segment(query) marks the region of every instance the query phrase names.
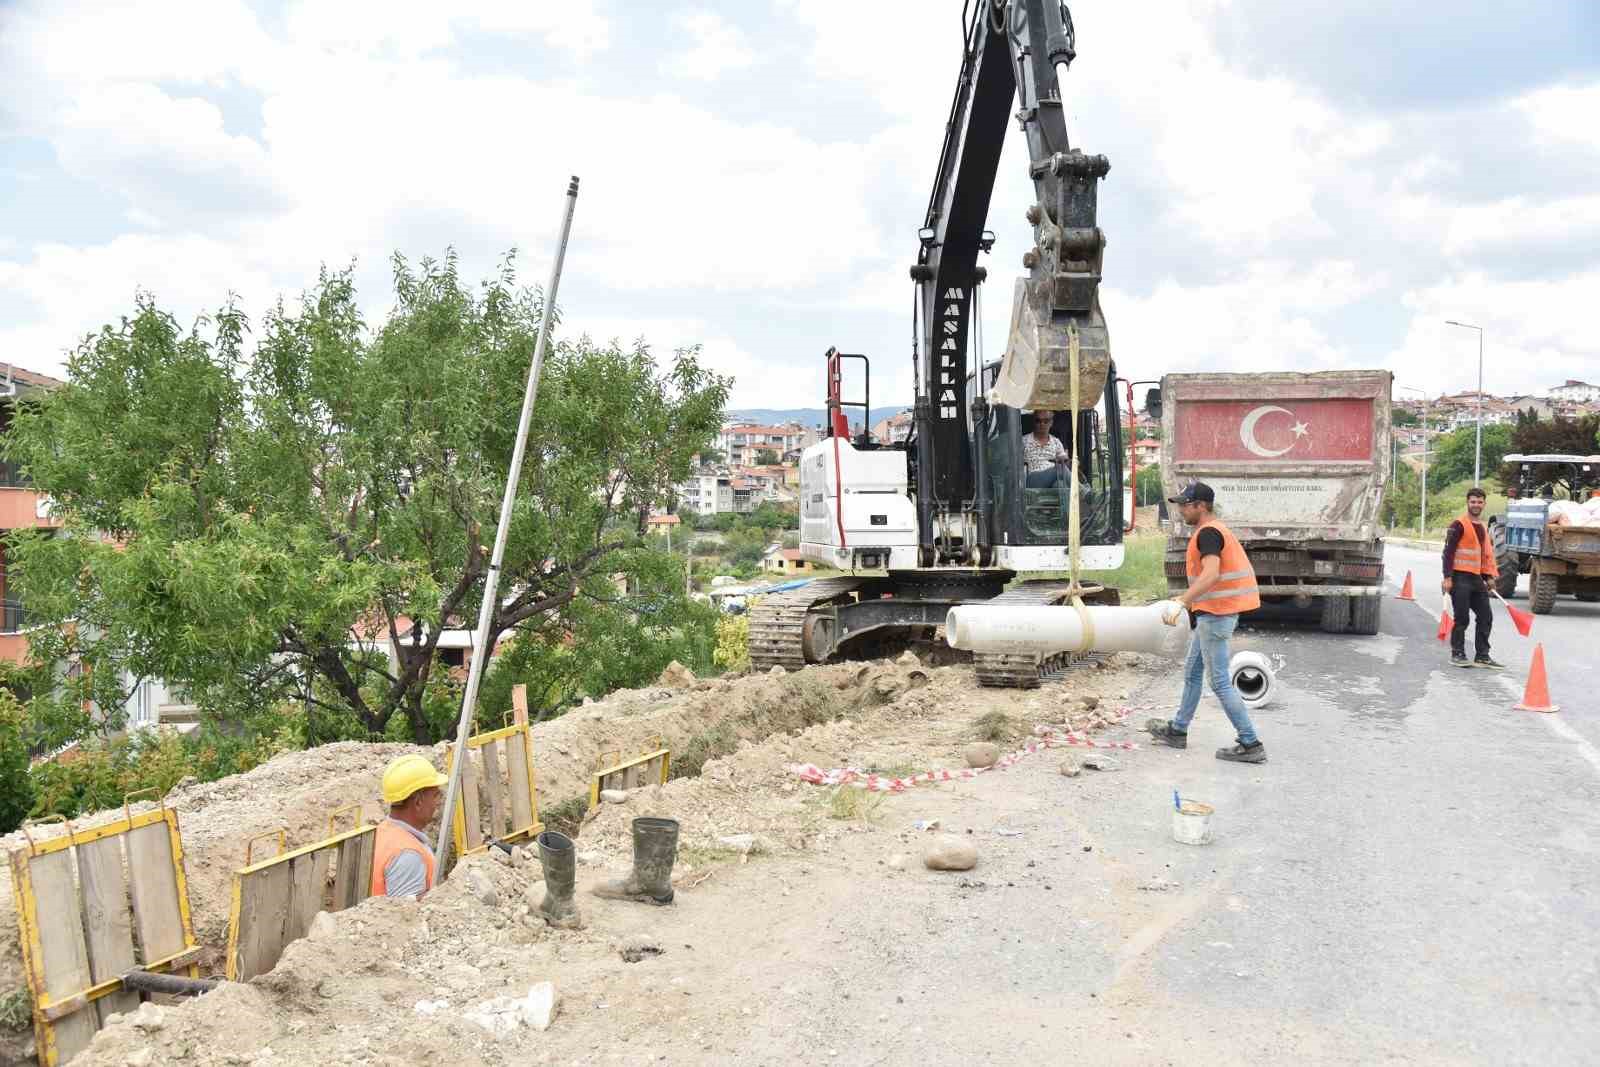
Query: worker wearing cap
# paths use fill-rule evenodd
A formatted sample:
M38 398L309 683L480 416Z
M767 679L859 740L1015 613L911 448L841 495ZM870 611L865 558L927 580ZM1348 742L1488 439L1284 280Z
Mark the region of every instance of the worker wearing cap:
M1150 719L1146 726L1155 743L1181 749L1187 747L1187 729L1197 709L1203 685L1207 680L1237 732L1237 744L1215 751L1218 759L1236 762L1265 763L1267 754L1255 731L1246 708L1231 679L1228 642L1242 613L1260 607L1256 576L1239 539L1213 515L1214 491L1207 484L1196 481L1169 502L1177 504L1184 523L1193 529L1185 557L1189 587L1163 617L1168 625L1176 625L1186 608L1193 633L1185 664L1185 686L1179 709L1172 720Z
M404 755L390 762L383 775L381 788L384 802L389 805L389 817L377 826L370 892L374 896L419 898L433 887L435 871L434 855L425 830L437 815L443 799L441 788L448 780L420 755Z

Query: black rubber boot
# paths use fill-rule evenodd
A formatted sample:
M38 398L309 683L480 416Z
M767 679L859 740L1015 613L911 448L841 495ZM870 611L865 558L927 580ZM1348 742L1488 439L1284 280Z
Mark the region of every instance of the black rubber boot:
M633 870L627 878L596 886L592 891L598 897L664 905L671 903L674 896L671 875L676 856L679 828L677 819L642 817L633 820L632 827L634 858Z
M553 831L544 831L537 838L540 859L544 874L546 891L539 909L548 925L575 930L582 926L582 919L574 899L576 858L574 842L566 835Z

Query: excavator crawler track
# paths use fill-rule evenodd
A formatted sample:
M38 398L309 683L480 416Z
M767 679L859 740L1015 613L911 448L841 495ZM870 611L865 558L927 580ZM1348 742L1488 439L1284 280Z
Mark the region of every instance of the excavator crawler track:
M1042 682L1056 680L1074 665L1104 658L1064 651L1047 656L1031 653L974 653L973 661L978 683L982 687L1030 689L1039 687ZM999 596L985 603L997 606L1034 606L1065 603L1071 586L1068 580L1039 579L1018 582Z
M752 668L765 671L776 665L791 671L806 667L804 648L804 627L807 614L818 605L848 596L867 583L870 579L855 577L835 577L815 580L800 588L763 597L750 609L748 645Z

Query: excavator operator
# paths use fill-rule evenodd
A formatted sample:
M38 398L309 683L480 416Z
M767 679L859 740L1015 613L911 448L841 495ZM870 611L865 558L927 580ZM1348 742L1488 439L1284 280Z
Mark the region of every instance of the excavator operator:
M1060 483L1062 466L1071 459L1060 439L1050 432L1055 413L1047 409L1038 409L1033 414L1033 432L1024 438L1023 449L1027 488L1052 488Z

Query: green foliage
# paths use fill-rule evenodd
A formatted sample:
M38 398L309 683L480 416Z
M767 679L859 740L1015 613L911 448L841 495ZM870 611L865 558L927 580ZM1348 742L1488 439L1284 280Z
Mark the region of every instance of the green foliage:
M25 1032L32 1024L32 999L27 986L21 986L0 997L0 1029L15 1032Z
M1391 423L1393 427L1400 428L1415 427L1421 425L1421 418L1416 414L1403 408L1395 407L1391 409Z
M750 659L748 645L749 615L723 615L716 621L716 645L713 658L715 664L727 671L739 671L749 667Z
M21 706L9 690L0 689L0 834L9 833L20 825L29 812L34 802L33 785L28 773L30 759L28 746L24 733L24 718Z
M1522 454L1561 454L1588 455L1600 452L1600 415L1590 415L1575 419L1558 417L1541 421L1532 410L1519 412L1517 425L1512 431L1511 452ZM1536 487L1549 483L1562 489L1570 497L1575 486L1570 481L1571 472L1555 465L1541 465L1532 472L1532 482ZM1514 464L1503 464L1498 473L1498 480L1503 489L1518 485L1518 470Z
M1119 590L1122 604L1130 606L1164 600L1168 595L1164 569L1166 538L1160 531L1126 536L1124 540L1124 564L1117 571L1085 571L1081 577Z
M762 449L757 452L756 459L757 465L774 465L781 462L781 457L777 451L770 449Z
M1141 507L1156 505L1161 499L1163 492L1161 472L1159 467L1149 466L1139 468L1136 483L1136 505Z
M534 338L544 310L539 294L518 285L509 257L498 276L476 287L462 282L452 253L443 262L394 260L394 309L376 329L363 322L350 271L324 273L296 307L276 306L255 331L232 305L187 331L145 294L129 317L86 338L69 360L67 385L18 413L4 449L57 504L68 536L14 535L7 553L10 575L41 627L32 633L31 725L40 741L84 735L83 700L114 709L127 702L118 680L160 677L227 722L287 701L310 708L309 738L383 734L433 741L460 692L434 657L439 633L476 619ZM606 609L610 574L632 572L650 508L664 504L719 426L728 385L686 349L662 367L646 347L597 346L587 339L557 344L547 353L491 633L624 652L615 673L590 658L583 687L637 674L647 656L617 633L630 613ZM350 647L352 629L371 635L374 654ZM653 617L641 629L672 632L679 624ZM393 623L401 634L392 664L386 634ZM79 667L62 682L59 664ZM711 648L708 623L696 639Z
M1476 426L1465 426L1433 439L1429 473L1430 484L1447 485L1463 480L1470 480L1473 475L1476 440ZM1513 428L1506 425L1492 425L1483 427L1481 469L1486 480L1501 465L1504 455L1512 449Z

